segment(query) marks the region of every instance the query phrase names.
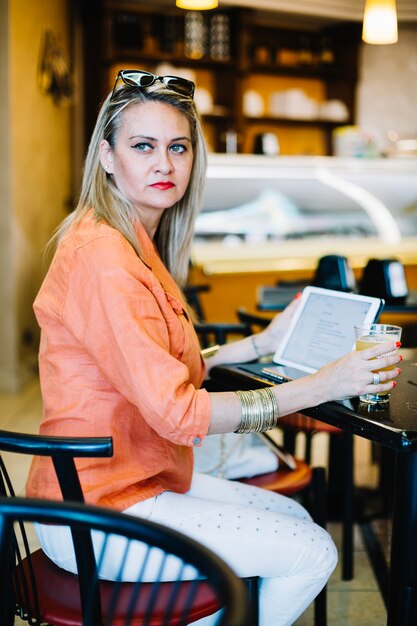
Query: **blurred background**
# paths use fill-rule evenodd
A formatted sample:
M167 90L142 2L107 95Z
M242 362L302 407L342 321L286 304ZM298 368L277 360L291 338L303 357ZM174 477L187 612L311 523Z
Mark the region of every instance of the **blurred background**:
M273 193L262 207L278 206L280 228L256 234L276 247L260 262L259 243L248 241L240 226L235 234L247 247L231 254L230 237L225 243L220 222L215 237L202 227L193 258L198 281L216 274L216 266L232 256L233 268L217 267L218 277L228 272L235 289L230 296L237 308L244 280L249 286L250 300L242 304L255 305L256 287L288 275L277 258L299 258L299 252L286 247L291 232L312 245L302 264L293 262L290 277L308 279L322 253L351 251L357 244L356 265L363 268L369 256L396 256L405 264L410 288L417 288L416 266L417 138L417 9L415 1L397 0L398 41L391 45L373 45L362 42L363 0L303 1L259 0L254 10L249 0L227 0L211 11L192 11L176 8L174 0L0 0L0 230L0 391L16 392L35 371L39 332L31 307L47 267L44 249L55 228L76 204L85 150L101 102L121 67L138 67L161 73L179 73L193 77L197 86L196 96L211 154L204 211L246 207L266 189ZM340 180L373 194L393 218L384 231L366 201L358 200ZM340 222L346 225L354 212L359 217L341 239ZM248 261L245 276L235 270L242 257ZM233 197L237 179L246 181L239 197ZM216 299L224 293L219 283L212 283ZM320 247L310 240L320 236Z

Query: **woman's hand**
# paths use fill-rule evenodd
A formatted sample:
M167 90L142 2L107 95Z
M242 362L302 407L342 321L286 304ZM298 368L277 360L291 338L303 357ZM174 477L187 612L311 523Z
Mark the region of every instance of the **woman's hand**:
M281 313L276 315L265 329L254 336L256 339L256 347L261 355L265 355L275 353L278 347L280 342L288 329L295 311L299 303L300 292Z
M398 345L392 341L387 354L387 344L374 346L364 350L350 352L336 361L322 367L313 377L320 386L324 397L322 401L341 400L369 393L378 393L391 390L396 384L394 379L402 371L396 365L403 359L398 353ZM380 380L378 385L373 384L373 372L378 372ZM394 366L392 370L382 371L384 367Z

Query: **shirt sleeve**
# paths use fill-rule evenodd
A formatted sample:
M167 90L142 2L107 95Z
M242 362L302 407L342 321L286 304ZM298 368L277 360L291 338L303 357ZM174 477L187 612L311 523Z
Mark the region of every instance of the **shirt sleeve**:
M191 383L189 367L180 361L186 345L188 320L174 309L161 284L150 270L133 252L126 242L108 237L90 242L76 249L68 278L68 287L63 308L63 323L85 350L108 383L132 404L136 406L143 417L159 435L179 444L198 445L207 433L210 419L210 400L207 392Z

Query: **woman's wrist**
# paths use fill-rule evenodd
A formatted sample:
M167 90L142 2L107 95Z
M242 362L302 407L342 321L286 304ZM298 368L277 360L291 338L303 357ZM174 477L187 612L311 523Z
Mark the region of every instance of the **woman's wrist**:
M255 353L256 358L260 358L266 356L275 352L275 350L268 334L265 330L258 333L250 336L252 344L253 350Z

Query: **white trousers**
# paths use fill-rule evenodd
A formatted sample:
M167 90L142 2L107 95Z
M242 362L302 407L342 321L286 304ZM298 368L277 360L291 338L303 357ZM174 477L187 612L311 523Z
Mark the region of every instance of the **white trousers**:
M124 512L161 523L192 537L221 556L240 577L260 576L260 626L290 626L311 602L324 586L337 563L337 551L331 538L326 531L312 522L310 516L302 506L290 498L259 488L202 474L195 473L189 491L185 494L166 492L131 507ZM43 550L57 565L75 573L76 569L71 538L67 528L42 525L37 528ZM113 579L118 569L118 559L123 553L124 544L116 541L111 551L111 559L104 563L100 571L101 578ZM142 552L133 550L124 573L125 580L134 580ZM194 624L208 626L214 619L206 618ZM97 544L102 542L98 532L94 539Z

